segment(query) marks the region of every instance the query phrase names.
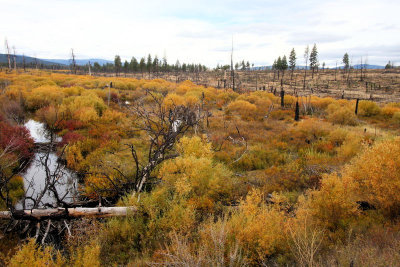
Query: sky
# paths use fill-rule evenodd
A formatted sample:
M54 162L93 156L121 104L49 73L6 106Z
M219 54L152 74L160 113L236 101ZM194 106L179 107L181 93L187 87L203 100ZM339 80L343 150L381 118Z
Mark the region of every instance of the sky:
M7 39L10 46L14 46L17 54L22 54L44 58L69 59L72 47L78 58L100 58L112 60L115 55L120 55L123 60L130 60L132 56L140 58L149 54L156 55L160 58L166 56L169 63L175 63L178 58L180 62L200 63L213 68L218 64L230 64L230 56L233 39L234 62L245 60L257 66L271 65L278 56L288 55L293 47L296 51L299 65L304 63L304 51L307 45L317 45L320 63L324 62L329 66L340 65L344 52L348 53L353 64L360 64L361 58L369 64L385 65L389 60L400 65L400 0L393 0L288 0L284 1L256 0L239 1L217 0L178 1L173 0L34 0L0 0L0 40ZM0 44L0 54L5 52L5 46Z

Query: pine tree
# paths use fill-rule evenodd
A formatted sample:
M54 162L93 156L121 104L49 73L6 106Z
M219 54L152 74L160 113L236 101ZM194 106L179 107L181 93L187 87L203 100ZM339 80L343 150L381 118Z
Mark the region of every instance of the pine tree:
M169 68L166 56L163 57L162 67L163 71L167 72L168 70L168 66Z
M312 70L312 79L314 74L314 73L316 69L317 69L319 64L318 61L318 53L317 48L315 43L310 54L309 61L310 59L310 66Z
M349 56L347 52L346 52L343 57L342 61L344 65L344 67L346 70L349 69Z
M150 74L152 69L152 58L150 54L149 54L147 58L147 67L146 65L147 69L147 70L149 74L149 76L150 78Z
M139 64L142 75L142 79L143 77L143 75L146 68L145 58L143 57L142 57Z
M285 71L286 69L287 71L288 66L286 56L283 56L281 63L281 70Z
M156 55L153 61L153 72L154 72L158 73L159 61L157 55Z
M279 56L277 60L276 61L276 68L278 75L278 80L279 82L280 72L280 71L282 67L282 60L280 56Z
M291 51L289 58L289 67L291 71L291 81L293 78L293 73L296 66L296 53L294 49L294 47Z
M125 77L128 72L129 70L129 63L126 59L123 66L123 67L125 75Z
M284 55L281 61L282 78L283 80L284 72L288 69L288 65L286 56Z
M116 55L114 60L114 64L116 76L118 76L119 73L122 67L122 64L121 59L119 55Z
M137 59L134 57L132 57L129 65L130 65L129 67L132 72L137 72L138 70L138 64L139 66Z

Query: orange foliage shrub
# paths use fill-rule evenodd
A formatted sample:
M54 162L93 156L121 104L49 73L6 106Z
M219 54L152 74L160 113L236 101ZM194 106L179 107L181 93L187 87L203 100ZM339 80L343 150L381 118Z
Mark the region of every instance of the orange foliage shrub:
M346 168L344 176L354 181L355 185L355 191L360 193L359 197L371 203L388 215L397 216L400 211L400 194L397 193L400 191L400 138L395 138L397 139L383 141L367 149L366 151L356 158L352 164Z
M357 123L357 118L355 114L353 109L351 109L351 107L345 103L345 105L340 105L340 104L336 102L331 104L327 107L327 109L328 117L327 115L328 120L336 124L349 125L353 126L358 124Z
M35 88L29 93L26 93L25 96L26 100L26 104L29 109L35 110L49 105L52 104L54 105L61 104L62 100L65 96L63 92L59 87L55 86L43 86Z
M175 159L165 162L160 169L159 175L172 190L181 197L188 199L191 204L195 207L202 210L209 211L213 210L217 206L219 201L228 201L230 195L231 183L230 178L232 173L220 163L213 163L212 159L211 144L203 142L199 137L188 138L184 136L178 144L178 150L182 155Z
M257 190L253 190L247 197L246 200L241 202L238 212L233 214L228 223L233 235L239 243L245 250L248 254L249 261L253 264L260 264L266 259L276 253L283 251L288 248L284 231L285 223L285 218L284 213L275 207L270 207L265 204L264 196Z
M227 113L233 112L239 114L243 120L254 120L257 109L256 105L244 100L237 100L229 104L226 110Z
M375 102L371 101L360 101L359 104L359 115L362 116L369 117L374 116L380 114L380 108Z
M319 190L311 190L307 193L305 198L301 197L299 200L299 207L297 211L297 217L312 215L311 216L320 227L325 228L333 232L342 229L346 229L350 222L356 218L358 214L357 206L352 191L352 184L351 180L341 178L336 174L331 174L324 177L321 182L321 186Z

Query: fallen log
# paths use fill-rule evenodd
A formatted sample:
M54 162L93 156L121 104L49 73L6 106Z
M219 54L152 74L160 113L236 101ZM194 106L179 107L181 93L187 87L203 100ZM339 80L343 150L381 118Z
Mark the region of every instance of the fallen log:
M21 210L13 212L7 211L0 211L0 219L38 220L51 219L64 219L69 218L92 217L120 217L127 216L128 214L132 214L137 210L136 207L102 207L92 208L80 207L78 208L63 208L43 209Z

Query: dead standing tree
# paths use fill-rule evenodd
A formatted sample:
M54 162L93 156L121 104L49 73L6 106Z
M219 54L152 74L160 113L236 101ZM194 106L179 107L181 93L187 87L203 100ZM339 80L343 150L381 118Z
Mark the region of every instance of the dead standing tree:
M173 106L173 108L167 110L163 105L162 99L158 99L150 93L155 103L155 108L147 110L141 105L137 105L133 111L143 120L139 128L147 133L150 139L150 143L148 151L148 157L147 164L141 167L138 160L134 146L130 146L132 156L135 162L137 172L136 173L136 180L135 189L138 193L142 190L144 185L150 177L150 175L154 168L164 160L176 157L178 154L171 154L174 145L179 138L192 127L198 123L198 119L194 111L187 107L181 106Z
M146 158L144 161L139 159L135 146L131 144L127 144L131 152L136 171L134 179L131 183L123 187L137 192L141 192L149 181L151 173L158 165L164 161L178 156L179 155L173 152L174 145L188 130L197 125L201 117L199 112L196 112L196 108L185 107L181 105L177 106L172 103L171 107L167 108L162 98L157 97L150 92L146 92L151 97L153 104L146 106L142 101L138 101L131 111L137 119L138 122L134 129L143 132L149 137L149 144Z
M12 68L11 67L11 57L10 50L7 39L5 41L5 47L7 52L7 56L8 62L9 70L10 72Z
M75 75L76 73L76 64L75 55L73 49L71 49L71 57L72 63L71 61L72 65L71 63L72 71Z

